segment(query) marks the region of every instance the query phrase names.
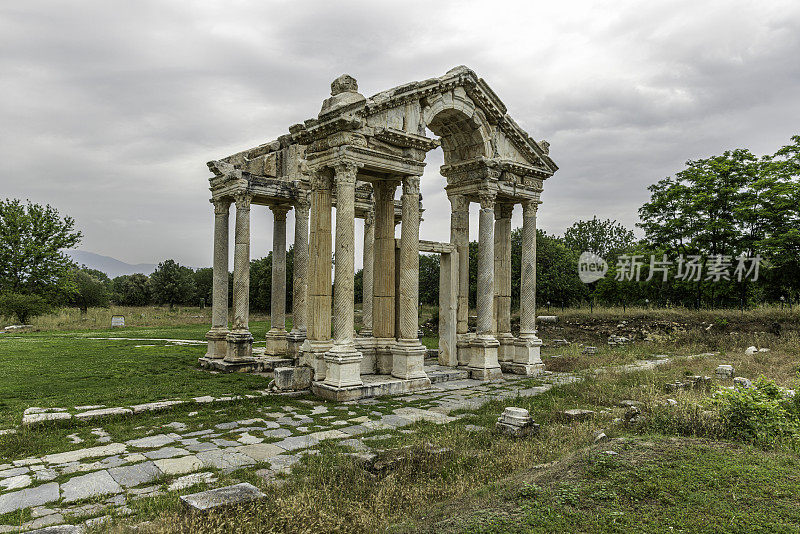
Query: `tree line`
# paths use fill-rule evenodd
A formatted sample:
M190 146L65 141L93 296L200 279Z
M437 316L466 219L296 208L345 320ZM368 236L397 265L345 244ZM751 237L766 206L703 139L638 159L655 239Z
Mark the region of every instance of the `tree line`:
M745 307L764 302L796 303L800 290L800 136L793 136L790 143L770 155L758 157L746 149L727 150L721 155L686 162L686 168L649 186L650 198L639 210L641 237L614 220L579 220L559 236L537 230L537 300L539 309L583 304L622 305ZM109 278L105 273L75 264L64 250L77 247L82 237L71 217L62 217L54 207L8 199L0 202L0 314L17 317L21 322L59 306L73 306L85 311L91 306L124 305L211 305L213 269L184 267L171 259L161 262L151 275L135 274ZM253 310L269 311L271 298L271 254L251 261L250 304ZM438 305L439 255L420 255L420 303ZM590 252L606 261L608 272L601 279L584 284L578 276L578 262L583 252ZM521 228L512 231L512 308L518 308L521 258ZM758 278L730 276L738 258L760 258ZM478 243L470 242L470 306L476 306ZM287 312L292 310L293 247L287 251ZM355 299L361 303L363 292L363 271L355 275ZM679 275L691 265L704 274L716 270L718 277ZM638 261L642 276L636 280L630 268ZM653 276L654 259L660 260L659 276ZM727 275L719 276L720 266L728 266Z

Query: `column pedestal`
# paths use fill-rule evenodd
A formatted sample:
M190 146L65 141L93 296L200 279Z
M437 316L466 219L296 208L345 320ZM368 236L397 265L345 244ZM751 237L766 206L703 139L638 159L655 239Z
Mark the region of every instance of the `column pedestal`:
M392 350L392 360L393 362L391 374L394 377L406 380L419 379L429 380L424 369L424 360L427 349L416 339L407 340L403 339L397 341Z
M498 333L496 337L499 343L498 354L498 360L501 364L505 362L509 362L513 361L515 354L515 337L510 333Z
M498 360L498 351L500 344L496 338L490 336L484 337L478 336L470 342L470 350L471 360L469 364L470 377L479 380L490 380L502 378L502 372Z
M540 355L540 350L542 343L541 339L535 338L517 338L514 342L514 357L513 362L503 362L503 369L515 374L533 376L544 373L544 367Z

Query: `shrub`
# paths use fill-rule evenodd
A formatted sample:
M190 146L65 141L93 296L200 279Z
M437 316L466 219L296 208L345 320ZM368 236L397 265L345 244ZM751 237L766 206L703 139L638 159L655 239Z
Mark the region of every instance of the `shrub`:
M47 313L50 309L49 303L44 299L38 295L13 293L8 293L0 294L0 313L9 317L16 317L19 322L23 324L27 323L29 318Z
M725 437L771 446L787 442L800 445L800 413L797 400L787 395L774 382L760 378L754 388L722 389L716 393L713 402L719 409L720 417Z

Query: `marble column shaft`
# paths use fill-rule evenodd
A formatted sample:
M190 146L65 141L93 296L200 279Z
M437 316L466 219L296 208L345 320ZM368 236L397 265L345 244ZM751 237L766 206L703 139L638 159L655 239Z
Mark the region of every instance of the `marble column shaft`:
M396 274L399 278L400 326L399 339L412 340L418 340L419 260L419 230L420 226L419 203L419 186L420 176L407 176L403 178L402 217L400 251L400 272Z
M451 209L451 242L456 246L458 254L458 268L459 274L458 285L457 334L464 334L468 332L469 296L469 201L462 195L450 195Z
M375 237L374 214L371 210L366 215L364 219L363 267L362 280L363 326L359 334L362 337L369 337L373 335L373 295L374 243Z
M307 296L308 286L309 238L308 234L309 224L309 204L307 199L303 198L296 203L295 210L294 254L293 269L293 304L292 308L293 320L291 335L298 340L305 338L307 327Z
M249 327L249 302L250 256L250 209L251 197L245 194L241 194L236 197L236 216L233 283L234 287L234 300L233 304L234 312L233 330L242 330L247 331Z
M493 235L494 215L494 195L481 195L481 207L479 215L479 241L478 264L477 297L477 336L482 337L492 337L493 332L492 326L494 295L494 239Z
M281 206L270 206L274 218L273 233L273 240L271 280L270 330L285 332L286 274L286 216L288 208Z
M536 338L535 332L536 302L536 217L538 206L538 201L525 201L523 206L522 250L521 259L521 287L520 310L520 338Z
M320 170L312 179L310 223L309 265L307 338L311 341L327 341L331 339L331 261L332 249L331 226L331 178Z
M498 334L506 334L510 335L511 331L511 218L514 204L498 204L495 214L494 254L494 331Z
M374 264L378 266L380 272L378 276L373 276L373 337L386 339L395 337L395 247L394 196L397 185L396 181L380 181L374 183L374 191L375 199L374 246L373 250Z
M334 350L345 347L349 351L354 350L353 338L354 320L354 242L355 202L354 198L357 166L349 164L336 165L336 189L337 199L336 222L336 249L334 269L334 305L333 328Z
M228 272L229 236L229 221L230 201L219 200L214 202L215 212L214 257L212 291L212 328L227 329L228 325L228 292L229 276Z

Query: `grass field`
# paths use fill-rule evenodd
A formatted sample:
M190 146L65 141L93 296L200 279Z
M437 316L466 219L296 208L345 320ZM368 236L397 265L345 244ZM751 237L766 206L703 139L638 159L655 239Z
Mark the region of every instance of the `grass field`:
M560 386L538 396L494 401L479 408L464 409L462 419L446 425L416 422L411 433L387 432L378 447L409 447L413 454L379 475L367 471L339 446L323 443L317 455L305 457L279 485L268 485L246 468L218 474L221 483L247 480L261 487L269 497L260 504L202 516L185 515L174 493L133 501L134 516L110 528L126 533L126 524L153 521L142 532L681 532L800 532L800 419L778 441L736 436L725 430L719 406L710 399L718 383L710 390L665 392L664 385L689 375L712 375L719 363L731 363L739 375L755 380L761 376L787 388L797 388L800 365L800 321L797 312L777 309L723 313L599 309L565 312L557 330L542 329L542 338L567 337L572 345L542 350L547 368L581 373L584 381ZM204 395L242 395L265 388L268 378L250 375L212 375L196 368L196 359L206 351L202 344L178 345L155 339L203 340L209 325L198 309L126 311L126 329L92 328L88 323L109 324L111 310L92 311L84 318L70 312L35 325L36 332L0 335L0 428L15 427L27 406L116 405ZM173 421L185 422L189 431L232 420L259 416L259 410L302 405L305 400L258 396L211 409L187 405L163 412L104 420L101 426L118 441L144 436ZM69 434L89 440L97 421L27 428L0 437L0 462L87 446L69 443ZM599 336L621 323L651 329L647 321L680 321L682 325L655 341L610 348L598 342ZM508 405L526 408L541 427L541 434L517 441L490 432L499 413ZM623 364L655 354L686 355L708 352L715 355L674 361L650 371L592 373L598 367ZM623 414L622 400L639 401L646 421L628 426L618 420ZM594 417L582 422L565 421L560 414L567 408L594 409ZM387 401L379 405L350 406L360 415L401 405ZM263 339L269 323L258 315L251 324L255 339ZM424 452L431 447L450 450L446 456L433 459ZM752 344L770 351L746 355L743 350ZM602 429L611 440L594 444L594 436ZM597 354L583 354L582 346L598 345ZM778 335L769 330L776 321L781 325ZM666 407L668 397L678 402L676 407Z

